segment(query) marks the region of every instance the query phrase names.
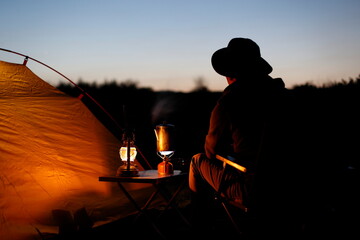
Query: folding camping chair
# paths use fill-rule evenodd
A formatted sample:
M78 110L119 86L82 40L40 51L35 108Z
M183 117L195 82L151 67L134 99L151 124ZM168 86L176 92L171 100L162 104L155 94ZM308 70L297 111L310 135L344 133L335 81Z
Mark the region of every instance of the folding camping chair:
M219 186L215 191L215 200L221 204L227 216L238 235L242 237L245 236L249 237L260 236L259 234L265 234L261 237L267 237L270 232L275 236L280 236L275 234L279 233L283 236L296 236L293 234L299 234L301 230L297 224L300 224L294 218L299 212L292 212L293 209L288 207L299 207L295 204L304 204L292 198L290 191L295 192L288 187L294 187L293 179L282 179L282 183L277 186L272 186L274 178L281 179L277 175L279 171L275 169L268 170L267 166L259 166L259 161L256 162L257 166L245 166L241 164L234 158L227 156L216 155L216 159L222 162L223 169ZM228 171L234 169L240 172L239 186L242 193L242 202L238 202L227 198L225 194L226 185L224 180ZM290 197L284 197L290 194Z

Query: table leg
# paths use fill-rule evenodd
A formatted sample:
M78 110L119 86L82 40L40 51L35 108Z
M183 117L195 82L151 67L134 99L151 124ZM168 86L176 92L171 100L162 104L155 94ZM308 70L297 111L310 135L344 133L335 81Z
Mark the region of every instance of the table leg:
M146 213L145 209L140 207L128 192L123 185L119 182L118 183L118 184L120 188L126 196L135 207L138 210L139 214L144 214L149 222L152 226L153 228L158 234L162 239L166 239L166 238L149 215ZM156 195L158 191L156 191L156 192L152 194L150 198L147 202L147 206L149 205ZM136 218L137 220L137 217Z
M184 186L187 181L187 179L185 179L178 187L172 195L169 192L166 188L164 184L154 184L154 185L158 190L164 199L167 203L163 212L167 211L170 206L176 211L180 218L184 221L186 225L190 226L190 223L180 211L174 203L173 203L175 199ZM161 217L162 214L161 213L158 217L158 218Z

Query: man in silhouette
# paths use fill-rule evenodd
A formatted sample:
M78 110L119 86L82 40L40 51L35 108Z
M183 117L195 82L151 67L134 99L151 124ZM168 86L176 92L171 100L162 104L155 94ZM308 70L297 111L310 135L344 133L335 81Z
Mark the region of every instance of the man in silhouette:
M287 181L294 165L288 164L291 153L291 140L286 129L291 120L288 110L291 99L282 79L268 76L272 71L272 67L261 56L259 47L252 39L242 38L234 38L229 42L227 47L219 49L212 55L211 62L215 71L226 78L228 85L223 92L211 114L208 132L205 139L204 152L194 155L191 161L189 172L189 186L192 193L192 202L194 210L193 222L194 228L200 231L201 227L208 226L209 212L206 203L211 196L211 191L218 189L222 171L222 162L215 160L215 155L232 156L249 169L249 173L243 173L234 170L228 171L225 178L224 191L225 197L241 205L245 205L244 198L249 193L251 202L246 207L251 206L255 211L261 227L258 231L266 230L274 235L278 234L278 229L285 226L276 226L276 232L272 221L277 218L285 219L277 223L286 224L287 212L293 203L288 199L293 198L293 193L290 189L285 197L283 193L285 187L282 182ZM241 184L245 184L247 192L242 191Z

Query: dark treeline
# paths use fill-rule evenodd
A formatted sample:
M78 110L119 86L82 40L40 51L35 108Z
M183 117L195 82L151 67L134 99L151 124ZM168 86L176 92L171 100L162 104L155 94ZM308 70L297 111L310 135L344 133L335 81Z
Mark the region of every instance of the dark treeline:
M175 124L177 135L177 150L174 157L184 158L188 159L195 153L203 150L204 139L208 126L211 111L222 92L211 92L204 86L199 87L188 93L168 91L155 92L150 88L139 88L136 82L130 80L119 83L114 81L99 85L95 83L91 84L80 81L77 85L97 101L113 118L117 122L117 126L91 99L85 96L81 99L106 127L119 139L125 127L133 129L136 135L136 142L138 146L151 163L157 164L160 159L156 155L156 142L154 131L155 126L164 122ZM296 86L289 90L301 101L302 114L306 115L304 119L309 122L300 122L294 123L294 129L296 124L304 124L311 129L308 138L313 141L325 156L326 161L338 161L345 166L352 166L358 168L360 159L358 150L359 142L359 118L358 114L360 93L360 76L354 79L318 86L308 83ZM78 97L82 92L73 85L62 83L56 87L71 96ZM126 112L125 116L123 106L125 106Z

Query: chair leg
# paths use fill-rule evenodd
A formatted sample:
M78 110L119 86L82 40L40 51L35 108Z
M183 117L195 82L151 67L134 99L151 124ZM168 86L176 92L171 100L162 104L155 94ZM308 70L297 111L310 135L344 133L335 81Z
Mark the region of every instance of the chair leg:
M227 205L225 202L226 201L221 201L221 204L224 209L226 214L229 219L235 230L238 235L243 235L243 231L241 231L239 227L237 222L236 222Z
M223 162L222 169L223 167L223 171L219 174L221 174L220 179L219 185L217 190L216 190L214 198L216 202L220 202L228 218L233 226L234 229L239 236L243 236L243 232L242 232L234 218L232 213L230 211L227 203L227 199L220 194L223 192L225 178L227 169L228 169L228 164L225 162Z

